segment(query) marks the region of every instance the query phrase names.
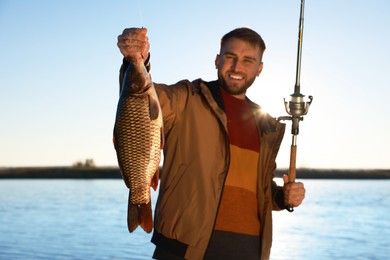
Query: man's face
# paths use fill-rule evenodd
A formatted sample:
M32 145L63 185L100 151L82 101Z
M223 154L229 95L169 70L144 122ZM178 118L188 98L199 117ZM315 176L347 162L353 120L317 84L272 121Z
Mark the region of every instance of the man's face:
M245 98L246 90L251 86L255 79L260 74L263 67L262 60L261 62L262 53L259 46L253 46L247 42L244 41L237 38L230 38L221 48L220 54L216 56L215 64L218 71L218 78L222 88L229 93L239 98Z

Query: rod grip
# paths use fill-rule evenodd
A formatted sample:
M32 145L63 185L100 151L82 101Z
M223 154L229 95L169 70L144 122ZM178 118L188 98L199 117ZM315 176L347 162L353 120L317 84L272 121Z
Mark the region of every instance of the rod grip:
M290 156L290 162L288 178L289 176L289 182L295 182L296 176L296 154L297 146L295 145L291 145Z

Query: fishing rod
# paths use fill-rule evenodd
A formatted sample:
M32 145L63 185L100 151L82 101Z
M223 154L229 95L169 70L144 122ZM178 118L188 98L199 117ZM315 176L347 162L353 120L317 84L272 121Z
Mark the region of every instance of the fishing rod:
M299 29L298 38L297 62L296 67L296 80L294 88L294 93L290 95L291 98L289 102L284 99L285 110L289 116L282 116L278 118L278 121L285 120L291 120L292 122L291 135L292 133L292 141L290 153L290 158L289 173L288 175L290 183L295 182L296 176L296 163L297 141L297 137L299 133L299 122L303 120L303 116L308 113L309 107L312 102L313 97L308 95L309 101L305 102L304 95L300 93L300 81L301 69L302 49L303 35L304 13L304 7L305 1L301 0L300 11ZM293 211L293 206L287 205L287 210L291 212Z

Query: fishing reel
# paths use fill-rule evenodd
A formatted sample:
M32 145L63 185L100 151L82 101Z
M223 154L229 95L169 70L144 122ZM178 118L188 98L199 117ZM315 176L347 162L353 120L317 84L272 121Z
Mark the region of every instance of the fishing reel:
M284 99L284 103L286 112L291 116L282 116L278 118L278 121L285 120L292 120L292 127L291 131L292 135L298 135L299 133L299 121L303 121L303 116L307 114L308 112L313 99L313 96L308 96L309 100L305 102L304 98L305 96L300 93L295 93L291 95L291 97L290 101L286 101L285 97Z
M296 174L296 164L297 142L297 136L299 132L299 122L303 120L303 116L307 114L310 106L312 102L313 98L312 96L308 96L309 100L305 102L304 98L305 96L301 94L298 91L291 95L291 100L289 101L284 100L285 107L286 111L290 116L282 116L278 118L278 122L282 120L292 120L292 126L291 130L292 136L292 141L290 151L290 159L289 172L288 176L289 178L289 182L295 182ZM291 212L295 211L294 210L292 205L287 205L286 209ZM299 85L295 88L299 89Z

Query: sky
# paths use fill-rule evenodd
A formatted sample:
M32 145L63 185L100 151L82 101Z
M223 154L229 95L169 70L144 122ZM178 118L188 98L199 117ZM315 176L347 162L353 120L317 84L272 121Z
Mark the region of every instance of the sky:
M118 97L118 71L123 59L116 45L118 35L127 27L147 27L151 47L152 78L155 82L171 84L183 79L215 80L217 75L214 64L215 57L219 50L220 37L236 27L250 27L261 34L268 46L263 58L264 69L248 92L248 97L262 106L275 117L286 115L283 98L289 99L294 90L296 67L300 0L215 1L203 0L192 1L172 0L161 1L141 0L113 1L93 0L78 1L73 0L0 0L0 167L45 166L70 166L78 161L92 158L97 166L118 166L112 142L112 134ZM390 169L390 137L389 106L390 90L389 72L390 68L390 0L332 0L322 1L306 0L301 73L301 94L315 97L309 111L300 124L300 132L297 139L297 167L341 169ZM288 168L291 139L291 123L287 122L286 133L277 159L278 167Z

